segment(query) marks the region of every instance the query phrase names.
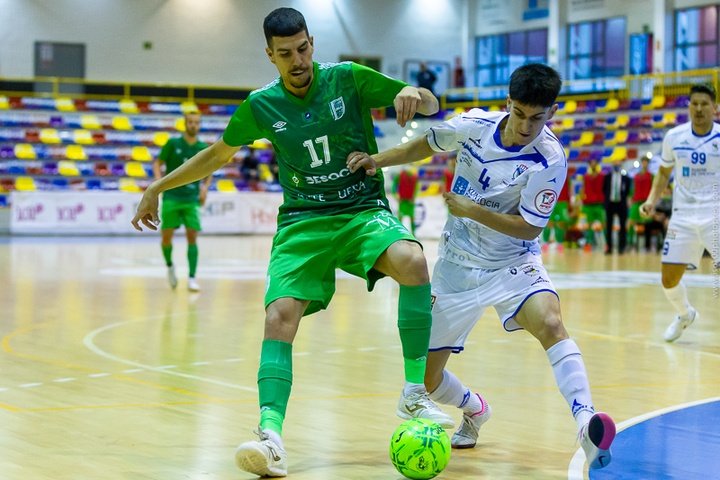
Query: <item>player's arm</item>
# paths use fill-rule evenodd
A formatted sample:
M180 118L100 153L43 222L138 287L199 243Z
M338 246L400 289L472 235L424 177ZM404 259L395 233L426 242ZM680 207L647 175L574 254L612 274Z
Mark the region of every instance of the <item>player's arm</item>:
M544 227L538 227L529 223L520 214L508 214L495 212L477 204L465 196L452 193L442 193L451 214L457 217L463 217L468 218L484 225L496 231L512 237L524 240L533 240L539 236Z
M148 229L156 230L158 221L157 211L158 207L158 196L164 191L194 182L208 177L216 170L225 165L228 161L240 147L230 146L221 139L208 148L199 152L180 167L160 179L153 182L146 190L139 205L135 216L132 221L133 226L141 232L142 228L138 222L142 222Z
M434 154L435 153L429 145L426 136L422 136L408 142L371 156L364 152L352 152L347 159L347 165L350 172L354 172L363 167L369 176L375 175L378 168L394 166L416 162Z
M667 188L672 173L673 167L669 167L661 166L653 179L653 183L648 198L640 207L640 211L643 215L648 217L652 215L656 205L665 189Z
M415 113L419 113L425 115L432 115L438 112L439 108L439 103L436 97L428 90L424 88L419 88L407 85L396 96L393 103L397 117L397 122L400 126L404 127L406 123L414 117Z
M158 155L154 160L152 166L154 177L155 180L159 180L162 176L162 170L161 163L165 163L165 160L171 151L170 140L164 144Z
M160 158L156 158L153 162L152 166L154 177L155 180L159 180L162 176L161 167L162 160Z

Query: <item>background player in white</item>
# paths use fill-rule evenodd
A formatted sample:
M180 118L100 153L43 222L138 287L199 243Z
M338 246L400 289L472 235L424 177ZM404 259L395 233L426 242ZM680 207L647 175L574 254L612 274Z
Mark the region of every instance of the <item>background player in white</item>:
M705 248L711 253L716 267L720 266L720 125L714 122L717 112L715 89L710 85L695 85L690 88L689 121L668 131L663 142L661 165L647 200L641 207L641 213L647 216L651 215L674 170L673 212L663 247L661 273L661 282L666 296L678 314L664 333L665 341L672 342L679 338L687 327L699 318L698 311L689 304L685 285L681 281L686 269L696 269Z
M451 353L461 353L468 334L486 307L494 306L508 332L524 328L535 337L546 351L560 390L567 402L577 423L579 437L591 468L602 468L611 461L610 447L615 435L615 424L607 414L595 413L584 363L579 348L569 336L563 324L558 296L543 266L537 237L546 225L566 178L567 163L562 145L545 125L557 110L556 98L561 87L560 77L552 68L537 63L518 68L511 76L507 103L508 113L475 109L431 128L419 139L370 157L358 152L347 158L350 169L365 168L370 175L377 168L418 161L435 153L459 150L452 191L444 195L450 214L441 237L439 256L432 278L432 292L435 298L429 355L426 374L426 386L433 400L461 408L464 412L462 424L452 438L453 448L471 448L475 446L480 426L490 418L491 409L483 398L466 387L445 366Z

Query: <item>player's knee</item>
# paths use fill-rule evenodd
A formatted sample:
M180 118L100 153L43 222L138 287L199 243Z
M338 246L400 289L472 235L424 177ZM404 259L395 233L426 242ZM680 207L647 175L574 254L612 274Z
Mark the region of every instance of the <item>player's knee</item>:
M410 279L416 280L421 283L425 283L429 282L429 277L426 260L420 247L418 246L415 248L409 249L403 260L404 260L401 264L403 269L406 273L407 277Z

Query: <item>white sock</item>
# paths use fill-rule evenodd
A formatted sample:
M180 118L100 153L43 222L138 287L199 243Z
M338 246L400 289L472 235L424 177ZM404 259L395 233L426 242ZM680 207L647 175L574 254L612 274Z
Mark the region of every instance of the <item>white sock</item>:
M582 428L590 419L594 413L589 384L586 371L580 350L574 341L570 339L565 339L550 347L546 352L554 373L560 391L566 400L577 423L578 429Z
M424 384L419 384L408 382L406 382L403 389L403 395L406 396L413 393L422 394L426 392L426 388L425 388Z
M447 370L443 370L443 378L440 384L434 391L429 394L430 398L435 402L454 406L463 410L464 413L471 415L482 412L485 407L485 403L480 398L478 394L474 394L470 389L463 385L457 377Z
M673 288L663 288L664 293L677 312L679 316L684 317L689 314L690 305L687 296L687 291L683 282L681 282Z
M271 440L282 449L284 449L284 447L283 442L281 437L278 433L273 430L269 429L263 429L263 433L265 433L269 438Z

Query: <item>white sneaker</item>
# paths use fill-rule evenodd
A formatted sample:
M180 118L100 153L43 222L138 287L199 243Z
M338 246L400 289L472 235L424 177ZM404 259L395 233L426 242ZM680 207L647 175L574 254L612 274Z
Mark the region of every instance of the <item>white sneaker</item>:
M197 281L194 277L189 277L188 282L188 290L192 292L196 292L200 291L200 287Z
M168 270L167 275L169 283L172 289L176 289L178 282L176 274L174 265L172 265L168 267L167 266Z
M477 393L475 393L483 406L483 411L470 415L464 412L461 425L451 438L451 444L452 448L460 449L475 448L477 441L480 427L490 419L492 411L488 403L483 400Z
M235 455L235 461L238 468L262 477L283 477L287 476L287 453L272 440L260 428L256 431L261 441L251 441L243 443L237 447Z
M447 429L454 427L454 422L452 418L438 407L429 397L426 391L422 393L411 393L407 395L401 394L396 412L399 417L408 420L414 418L424 418L432 421Z
M580 443L586 455L588 465L590 469L598 469L606 467L611 461L612 457L610 447L615 437L616 431L615 423L610 416L601 412L593 415L585 426L580 430L579 435Z
M678 339L686 328L699 318L699 314L697 310L692 307L690 307L687 315L683 317L677 315L671 324L667 328L664 334L665 341L672 342Z

